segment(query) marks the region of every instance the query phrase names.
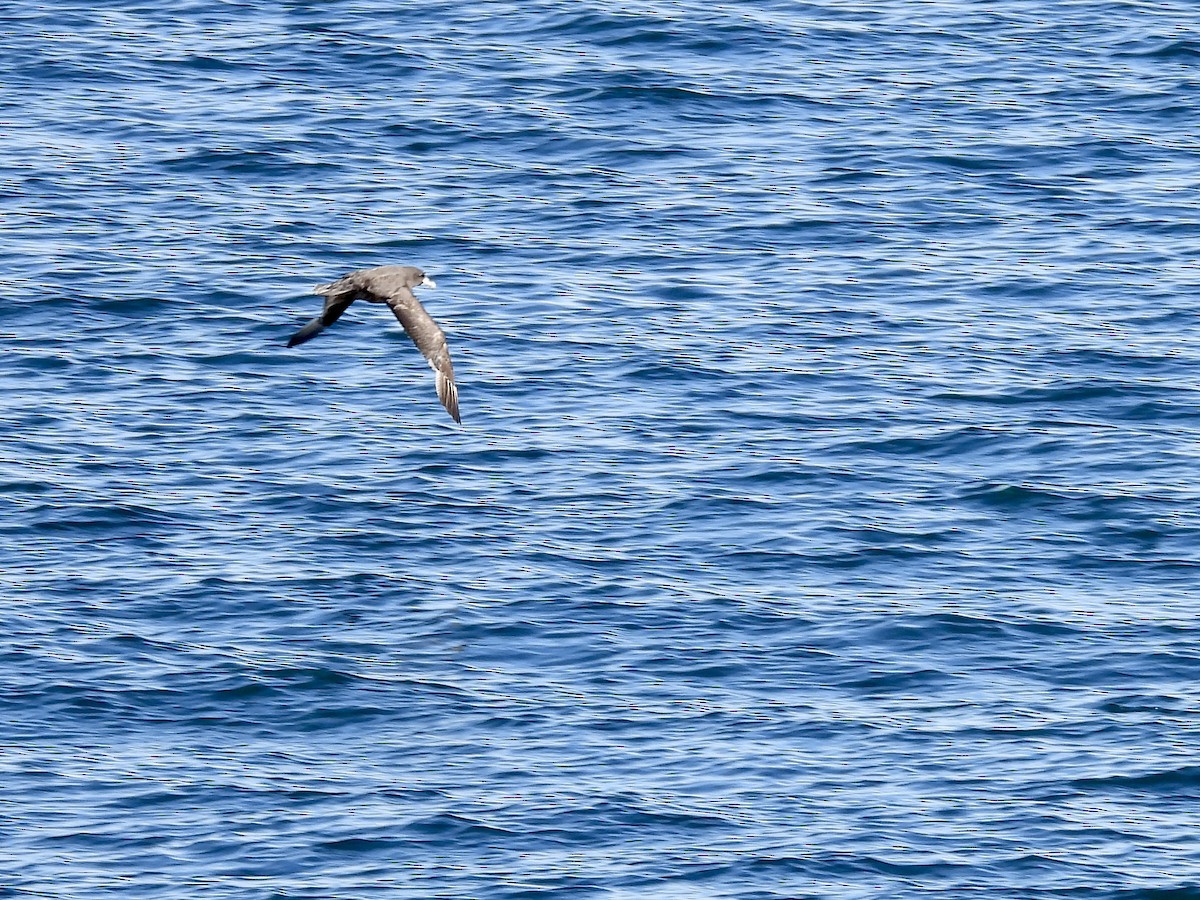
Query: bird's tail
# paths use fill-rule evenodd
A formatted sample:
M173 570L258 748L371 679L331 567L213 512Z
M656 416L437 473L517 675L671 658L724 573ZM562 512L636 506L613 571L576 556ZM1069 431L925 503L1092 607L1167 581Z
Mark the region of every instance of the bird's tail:
M287 345L290 348L306 342L311 339L324 330L325 326L322 321L322 316L317 316L289 338Z

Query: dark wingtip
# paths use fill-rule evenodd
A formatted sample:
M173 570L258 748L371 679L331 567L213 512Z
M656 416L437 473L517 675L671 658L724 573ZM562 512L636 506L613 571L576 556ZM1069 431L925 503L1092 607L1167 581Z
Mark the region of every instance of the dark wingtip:
M297 332L290 337L287 343L287 347L292 347L306 342L314 337L324 329L324 327L319 318L310 322Z

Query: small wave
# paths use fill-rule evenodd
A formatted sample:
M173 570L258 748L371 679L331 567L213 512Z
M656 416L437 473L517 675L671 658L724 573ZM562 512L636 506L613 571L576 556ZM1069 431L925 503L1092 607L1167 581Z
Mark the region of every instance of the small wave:
M1153 41L1149 39L1141 42L1141 46L1134 48L1120 49L1116 51L1115 56L1166 60L1192 61L1200 58L1200 41L1190 40Z
M962 500L969 501L993 508L1012 511L1049 506L1056 506L1074 499L1080 499L1080 496L1063 488L994 482L984 482L965 489L959 495Z
M1177 768L1136 774L1116 773L1107 776L1082 778L1072 780L1071 784L1078 789L1088 791L1113 789L1127 791L1148 791L1173 796L1194 794L1200 787L1200 766L1185 765Z

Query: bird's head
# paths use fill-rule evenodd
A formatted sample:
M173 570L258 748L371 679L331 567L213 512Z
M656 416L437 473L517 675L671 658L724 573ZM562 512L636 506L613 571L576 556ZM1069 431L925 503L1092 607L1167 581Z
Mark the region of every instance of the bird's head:
M436 282L427 276L423 270L413 268L410 277L410 287L419 287L436 288Z

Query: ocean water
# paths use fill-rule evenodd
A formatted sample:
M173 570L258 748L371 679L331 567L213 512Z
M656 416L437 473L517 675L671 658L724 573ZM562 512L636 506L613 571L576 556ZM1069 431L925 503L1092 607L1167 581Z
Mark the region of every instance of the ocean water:
M1198 289L1200 28L1194 4L1171 0L703 2L381 0L13 2L0 16L0 585L0 898L237 898L1044 898L1158 900L1200 897L1200 497ZM287 350L285 339L320 309L311 285L384 262L421 265L439 284L420 295L450 340L464 421L456 427L436 401L431 373L386 308L359 303L315 342Z

